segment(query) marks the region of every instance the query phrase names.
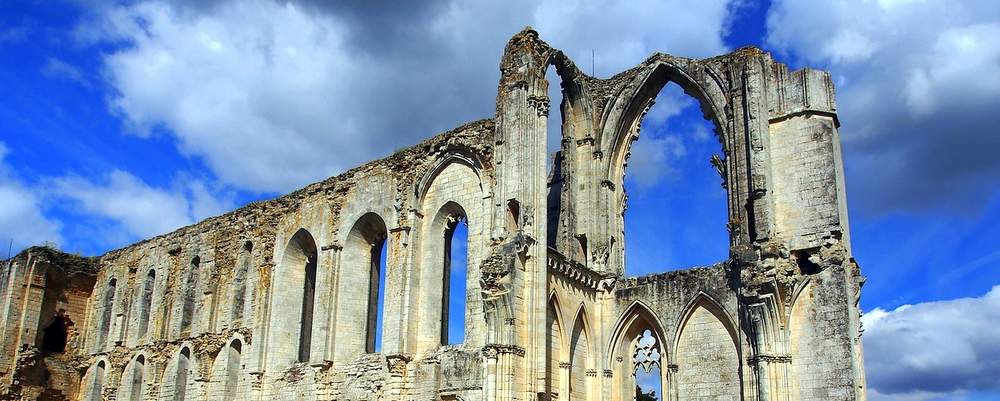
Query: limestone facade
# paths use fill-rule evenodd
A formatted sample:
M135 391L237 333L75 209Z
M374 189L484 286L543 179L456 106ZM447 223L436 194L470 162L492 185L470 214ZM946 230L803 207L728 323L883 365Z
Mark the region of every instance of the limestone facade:
M762 50L747 48L709 59L689 59L657 53L635 67L604 80L587 75L529 28L510 39L501 59L496 116L459 127L396 153L270 201L264 201L92 258L80 258L41 247L28 249L6 263L0 277L0 385L4 399L151 400L633 400L637 369L660 373L659 394L668 400L866 400L858 303L863 278L851 255L836 104L829 73L808 69L790 71ZM729 258L710 266L638 277L625 276L623 176L642 119L662 87L672 81L700 102L704 116L712 122L724 153L712 159L728 198ZM457 223L469 225L463 343L447 345L448 308L450 235ZM563 115L561 150L547 172L546 129L551 112ZM563 103L551 104L546 69L554 68L561 80ZM375 304L384 301L380 331Z

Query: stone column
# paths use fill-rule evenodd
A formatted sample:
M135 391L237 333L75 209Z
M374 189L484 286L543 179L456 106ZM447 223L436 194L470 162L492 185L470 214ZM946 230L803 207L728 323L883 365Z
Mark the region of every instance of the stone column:
M516 395L522 399L532 399L545 390L546 287L547 201L546 143L549 106L548 89L545 72L551 50L548 45L538 39L538 33L528 28L511 38L501 62L502 73L497 103L497 153L503 158L498 161L498 188L493 221L505 221L507 200L519 201L523 224L521 231L526 245L523 272L515 272L513 290L521 293L508 297L516 303L513 307L515 336L512 345L521 350L513 355L509 353L499 353L495 367L498 371L496 394L500 397L489 399L508 400ZM514 377L525 379L523 384L514 381ZM504 378L516 370L519 374Z

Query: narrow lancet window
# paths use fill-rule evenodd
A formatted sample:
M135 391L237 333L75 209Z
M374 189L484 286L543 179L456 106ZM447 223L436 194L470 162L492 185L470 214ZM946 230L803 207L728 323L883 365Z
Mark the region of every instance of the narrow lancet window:
M145 277L142 290L139 311L139 317L138 328L140 337L144 336L148 331L154 287L155 287L156 274L154 270L150 269Z
M195 257L191 262L188 271L184 291L183 306L182 310L181 327L182 331L190 329L193 318L197 291L200 261L200 257Z
M242 373L241 352L241 343L238 339L233 341L228 348L224 397L224 401L234 401L236 398L240 377Z
M132 372L132 379L130 386L129 401L138 401L142 400L142 396L144 379L144 364L145 360L143 356L139 355L133 363Z
M106 290L104 297L104 302L98 333L97 342L99 349L103 348L107 340L109 334L113 313L114 301L117 283L116 279L111 279Z
M444 284L442 326L442 338L446 344L456 344L464 342L465 323L468 238L468 223L463 216L451 216L444 232Z
M177 371L175 376L173 401L183 401L186 399L188 379L190 366L190 352L188 348L183 348L178 356L177 367Z
M301 321L302 327L300 334L299 362L308 362L310 357L313 323L313 317L315 294L317 262L317 255L314 248L312 252L308 254L308 258L304 267L305 272L301 313Z
M382 351L382 334L384 314L384 298L386 279L386 248L387 242L383 239L378 239L371 245L371 266L370 275L371 279L369 287L368 338L368 345L365 349L369 353Z

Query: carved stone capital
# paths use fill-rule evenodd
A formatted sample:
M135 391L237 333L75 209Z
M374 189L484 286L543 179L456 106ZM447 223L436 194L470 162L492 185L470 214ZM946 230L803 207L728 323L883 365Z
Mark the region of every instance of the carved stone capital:
M397 377L401 377L405 374L407 365L412 359L411 357L403 354L394 354L390 355L387 355L386 358L387 365L390 375Z

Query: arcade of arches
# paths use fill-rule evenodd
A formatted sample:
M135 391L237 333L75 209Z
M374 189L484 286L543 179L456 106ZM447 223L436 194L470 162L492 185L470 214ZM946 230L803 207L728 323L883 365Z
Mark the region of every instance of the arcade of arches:
M145 400L636 400L866 400L857 303L863 278L851 255L836 109L830 74L810 69L791 71L760 49L748 48L710 59L689 59L656 53L636 67L606 79L588 76L527 28L512 38L503 52L496 116L467 124L390 155L273 200L260 202L97 257L83 258L44 247L30 248L6 262L0 276L0 399ZM628 202L623 178L644 116L663 86L674 83L696 100L722 145L712 164L724 185L726 257L704 267L638 276L626 275L624 212ZM560 115L558 153L549 161L546 138L552 112ZM555 104L547 94L557 84L563 100Z

